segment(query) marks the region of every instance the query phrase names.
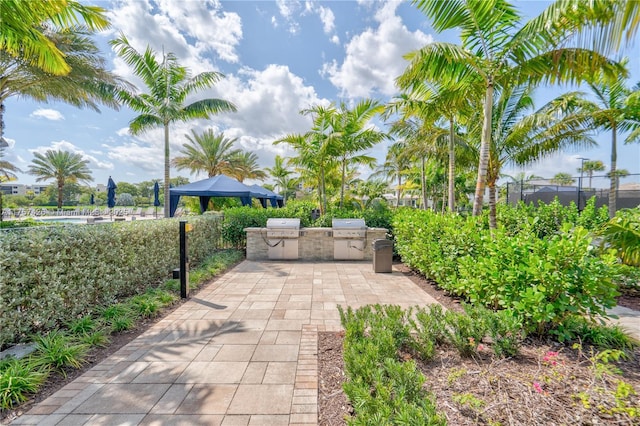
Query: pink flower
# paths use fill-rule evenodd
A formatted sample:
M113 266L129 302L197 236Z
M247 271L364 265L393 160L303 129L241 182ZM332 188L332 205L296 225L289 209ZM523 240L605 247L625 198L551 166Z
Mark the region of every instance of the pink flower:
M533 382L533 386L536 392L541 393L543 393L543 390L541 386L538 382Z
M560 353L552 351L548 351L544 357L543 358L543 362L544 362L551 365L556 365L557 363L555 359L558 355Z
M479 344L477 348L478 351L480 351L484 350L484 346L481 344Z

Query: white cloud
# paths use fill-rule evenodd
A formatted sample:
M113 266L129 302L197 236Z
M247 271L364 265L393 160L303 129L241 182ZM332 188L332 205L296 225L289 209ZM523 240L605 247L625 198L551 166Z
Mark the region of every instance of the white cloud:
M341 44L340 43L340 40L338 36L337 35L333 35L330 40L333 43L337 45Z
M318 14L323 24L323 29L326 34L331 34L335 29L335 17L331 9L327 7L319 6L317 9Z
M299 33L300 29L300 24L294 19L294 14L298 13L301 9L301 3L297 0L277 0L276 3L278 7L279 12L282 18L287 22L288 26L288 30L291 34L295 34ZM276 28L278 24L272 18L272 22Z
M42 118L54 121L64 120L65 119L62 113L56 110L52 109L46 109L40 108L31 113L29 117Z
M222 60L232 63L239 62L239 57L235 49L242 38L242 23L239 15L223 11L220 2L212 0L201 1L140 0L136 1L117 0L108 14L113 25L112 36L117 36L119 32L125 34L131 45L140 52L144 51L148 45L159 54L164 51L174 53L182 65L188 67L194 74L217 69L209 58L213 52ZM114 60L114 71L140 87L140 81L134 77L131 69L117 56Z
M88 161L90 169L111 170L115 169L113 163L105 161L102 161L95 156L87 154L88 153L71 142L64 140L59 141L52 141L49 146L41 146L27 150L32 153L36 153L45 154L47 150L62 151L67 151L76 154L80 154L84 160Z
M378 23L378 28L369 28L360 34L354 36L346 46L346 57L341 65L336 60L323 64L322 75L328 78L335 86L341 90L341 96L352 97L369 97L376 91L387 96L391 96L397 92L394 82L396 77L400 75L406 67L407 63L402 57L407 53L417 49L433 41L432 37L419 30L413 32L409 31L395 11L399 2L387 2L375 13L375 19Z

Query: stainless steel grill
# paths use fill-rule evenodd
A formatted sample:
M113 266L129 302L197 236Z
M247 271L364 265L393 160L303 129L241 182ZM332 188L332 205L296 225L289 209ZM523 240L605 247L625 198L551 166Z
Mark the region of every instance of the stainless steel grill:
M339 260L362 260L364 257L364 250L367 228L364 219L332 219L332 225L334 244L334 259Z
M298 240L300 233L300 219L294 218L272 218L267 220L266 241L268 245L268 258L273 260L288 259L298 259Z

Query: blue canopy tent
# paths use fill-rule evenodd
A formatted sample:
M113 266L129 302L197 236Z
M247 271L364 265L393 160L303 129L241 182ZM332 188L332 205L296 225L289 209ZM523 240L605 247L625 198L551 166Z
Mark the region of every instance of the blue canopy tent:
M283 203L284 197L273 192L257 184L250 186L253 190L261 194L261 196L257 197L260 201L263 207L265 208L267 207L266 203L268 199L272 207L283 207Z
M198 196L200 199L200 208L201 212L205 212L211 197L236 197L240 198L242 205L251 205L252 201L252 197L258 198L264 196L250 187L236 180L224 175L218 175L207 179L191 183L170 189L170 216L173 217L181 196Z

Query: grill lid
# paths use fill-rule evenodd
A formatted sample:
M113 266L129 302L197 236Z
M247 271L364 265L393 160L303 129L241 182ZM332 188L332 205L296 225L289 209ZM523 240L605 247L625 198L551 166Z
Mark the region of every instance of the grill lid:
M292 229L298 230L300 227L300 218L269 218L266 225L268 229L274 230L275 229L285 229L294 230Z
M364 219L356 218L351 219L332 219L332 227L335 231L336 229L340 230L355 230L353 229L361 230L366 229L366 225Z

